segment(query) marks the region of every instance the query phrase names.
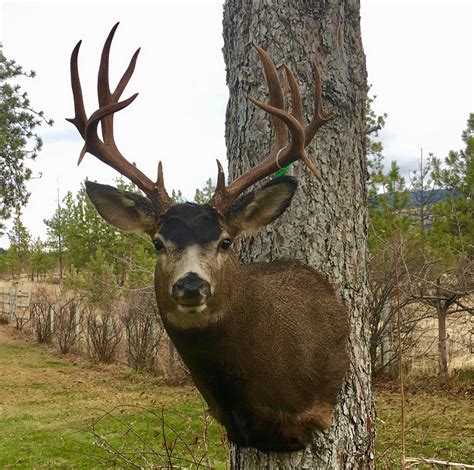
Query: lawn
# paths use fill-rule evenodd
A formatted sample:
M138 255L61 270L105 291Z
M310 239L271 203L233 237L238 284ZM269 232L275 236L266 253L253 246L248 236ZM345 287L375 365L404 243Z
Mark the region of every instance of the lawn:
M6 333L6 328L0 325L0 468L43 469L63 468L161 468L169 466L170 461L176 467L196 468L201 467L226 468L227 446L221 429L205 413L205 404L193 387L169 387L161 380L150 376L137 374L122 366L100 366L74 357L60 358L49 350ZM473 396L467 386L425 390L413 385L407 389L407 456L422 456L467 463L473 463L474 435ZM399 395L393 387L377 386L375 395L378 410L377 429L377 453L378 469L399 468Z
M53 355L47 348L36 346L21 339L13 339L5 335L5 326L0 334L0 468L44 469L63 468L107 468L122 466L133 468L128 459L143 467L154 465L159 468L171 461L178 467L211 466L215 468L225 468L227 450L222 442L221 430L205 413L205 404L193 387L168 387L158 379L144 375L132 373L127 367L95 365L79 359L62 359Z

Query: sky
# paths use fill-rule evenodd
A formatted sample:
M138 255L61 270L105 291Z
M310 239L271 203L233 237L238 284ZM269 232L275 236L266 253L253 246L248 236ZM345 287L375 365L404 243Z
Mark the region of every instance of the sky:
M43 126L39 131L44 141L43 149L36 162L32 163L34 178L27 184L31 195L29 204L23 211L23 219L33 236L45 236L44 218L50 217L55 210L58 192L61 199L69 191L75 193L86 178L112 185L117 173L89 154L78 168L76 163L82 144L79 134L64 118L73 116L69 74L69 56L78 39L84 40L78 58L87 112L95 111L96 74L102 46L109 29L120 20L111 53L111 84L116 83L136 48L141 46L137 68L123 96L140 93L135 102L115 119L116 139L121 152L151 178L155 174L157 162L163 160L167 189L181 189L187 198L192 199L196 187L202 187L207 179L216 176L215 158L225 161L226 151L224 137L225 112L228 95L222 51L222 1L138 1L134 2L90 1L42 1L0 0L0 39L7 57L36 72L36 78L20 82L36 109L42 109L56 124L50 128ZM387 125L380 135L387 163L397 159L405 175L416 167L421 151L443 157L452 149L462 148L461 134L473 105L473 30L474 2L470 0L459 1L397 0L361 0L362 37L367 60L368 77L372 94L377 96L374 106L376 113L388 113ZM8 247L8 238L2 237L0 247Z

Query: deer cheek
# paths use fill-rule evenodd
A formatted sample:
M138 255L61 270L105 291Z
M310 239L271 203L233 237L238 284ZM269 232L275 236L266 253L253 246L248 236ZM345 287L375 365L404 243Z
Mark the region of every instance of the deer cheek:
M158 299L158 295L163 298L163 296L170 297L170 275L169 271L167 267L168 263L166 259L157 260L154 276L155 280L155 287Z

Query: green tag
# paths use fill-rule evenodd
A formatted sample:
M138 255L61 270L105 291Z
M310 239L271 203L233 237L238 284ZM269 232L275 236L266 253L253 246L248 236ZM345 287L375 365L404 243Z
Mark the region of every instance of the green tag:
M293 168L293 163L290 163L290 164L279 170L274 174L274 178L277 178L282 176L286 173L291 169Z

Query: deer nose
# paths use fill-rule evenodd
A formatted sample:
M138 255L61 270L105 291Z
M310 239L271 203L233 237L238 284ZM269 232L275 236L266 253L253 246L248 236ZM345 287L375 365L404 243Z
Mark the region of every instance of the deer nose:
M172 296L179 304L193 306L202 305L210 295L211 291L209 283L197 275L196 273L190 272L176 282L172 288Z

